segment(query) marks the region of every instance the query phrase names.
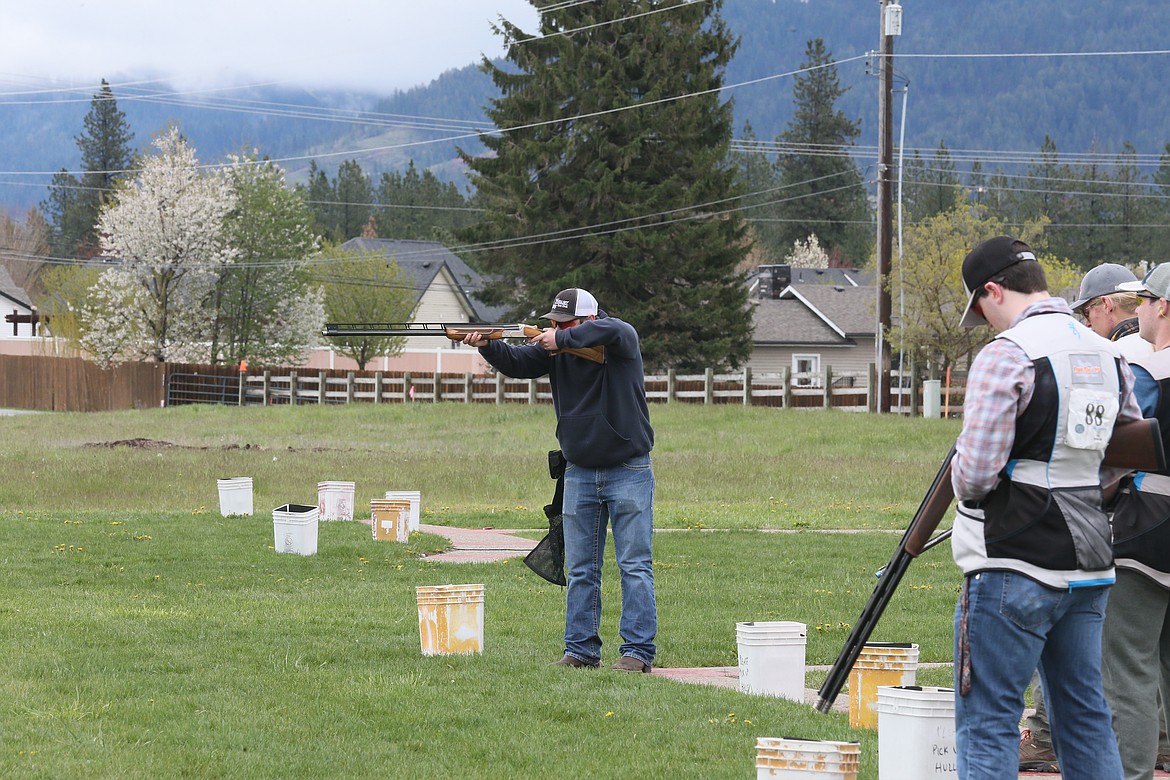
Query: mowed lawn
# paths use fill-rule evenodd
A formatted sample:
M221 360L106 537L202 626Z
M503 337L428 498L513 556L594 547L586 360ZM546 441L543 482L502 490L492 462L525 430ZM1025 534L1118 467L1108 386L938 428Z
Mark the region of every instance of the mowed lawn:
M754 777L754 743L760 735L861 741L863 777L877 778L877 736L797 703L642 675L548 668L562 650L563 590L536 578L518 559L490 564L443 564L419 556L444 548L443 537L416 533L407 545L374 541L363 523L322 523L316 557L276 554L270 510L285 503L315 503L318 480L354 480L359 514L388 489L421 491L424 524L525 529L538 536L552 491L544 454L555 445L551 407L419 404L382 406L249 408L198 407L100 414L47 414L0 418L0 716L0 777L491 777ZM807 664L830 664L874 586L874 571L886 562L958 431L958 423L838 412L673 405L651 407L656 430L657 526L655 564L660 620L659 667L735 666L737 620L793 620L808 624ZM872 638L919 643L923 661L950 661L951 617L959 576L944 545L914 563ZM485 585L485 646L482 656L421 656L414 586L465 583ZM246 519L219 516L216 478L252 476L256 514ZM605 662L616 659L619 591L612 561L605 570ZM920 684L947 685L948 670L919 670ZM808 685L818 686L824 673L809 672Z

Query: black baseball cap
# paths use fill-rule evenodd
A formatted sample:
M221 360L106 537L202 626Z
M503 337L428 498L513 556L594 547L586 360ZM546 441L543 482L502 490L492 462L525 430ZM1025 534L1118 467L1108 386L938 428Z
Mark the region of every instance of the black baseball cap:
M1018 239L1007 236L998 236L986 240L975 246L966 256L962 265L962 275L965 291L968 297L968 302L960 323L962 327L974 327L988 323L974 306L977 296L984 285L1008 268L1026 260L1036 261L1036 256L1029 246Z

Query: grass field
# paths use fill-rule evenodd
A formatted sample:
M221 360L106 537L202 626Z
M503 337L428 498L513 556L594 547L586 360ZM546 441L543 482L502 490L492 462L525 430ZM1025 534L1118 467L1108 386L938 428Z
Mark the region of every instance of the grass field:
M443 538L419 533L406 545L372 542L367 525L323 523L316 557L275 554L270 509L288 502L314 503L320 480L354 480L359 508L390 488L422 491L425 523L539 530L552 488L543 457L555 445L551 408L440 405L286 408L187 408L87 415L59 414L0 418L0 617L0 778L327 777L753 777L756 736L861 740L864 778L876 778L876 735L851 730L844 715L821 715L800 704L638 675L548 668L562 650L563 591L537 578L517 560L488 564L441 564L418 557L443 546ZM655 557L660 623L658 666L734 666L737 620L795 620L808 624L807 663L830 664L873 587L875 570L885 562L958 431L957 423L842 413L670 405L651 408L655 426L656 522ZM950 661L950 618L959 577L944 547L914 562L873 639L918 642L924 661ZM486 585L485 651L481 656L421 656L413 586L472 582ZM253 476L256 516L220 518L216 478ZM615 660L617 573L610 563L605 574L605 662ZM947 670L919 670L920 684L947 685Z

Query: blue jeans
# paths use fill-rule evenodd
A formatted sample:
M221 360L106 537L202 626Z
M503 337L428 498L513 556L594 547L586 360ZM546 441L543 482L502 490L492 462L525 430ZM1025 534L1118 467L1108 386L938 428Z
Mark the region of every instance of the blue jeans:
M955 638L956 742L960 780L1016 780L1018 776L1018 723L1024 707L1023 695L1035 668L1039 667L1048 708L1054 748L1066 780L1122 780L1122 770L1108 704L1103 696L1101 672L1101 641L1108 588L1097 586L1060 591L1044 586L1024 576L1009 572L984 572L966 578L968 604L966 617L972 688L966 696L961 694L960 634L962 599L955 611Z
M615 553L621 579L622 605L619 631L624 641L618 651L650 665L655 659L657 622L651 551L654 480L649 455L640 455L612 467L590 468L568 463L565 470L563 520L567 577L565 654L594 665L600 661L602 641L599 634L601 613L601 578L608 523L612 525Z

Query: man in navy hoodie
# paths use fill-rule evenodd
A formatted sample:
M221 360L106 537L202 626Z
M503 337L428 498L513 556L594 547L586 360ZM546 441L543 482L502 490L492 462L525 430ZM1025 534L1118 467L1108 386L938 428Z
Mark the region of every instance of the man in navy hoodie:
M565 460L563 523L568 587L564 655L555 665L574 667L600 666L601 575L608 524L612 526L615 552L621 578L622 606L619 631L624 641L612 669L633 672L650 672L655 657L657 622L651 551L654 479L649 454L653 444L638 333L631 325L600 310L594 296L584 289L571 288L558 293L549 312L542 316L555 324L525 345L514 346L473 333L463 339L500 372L515 379L548 376L557 423L556 435ZM562 349L602 347L605 362L596 363Z

